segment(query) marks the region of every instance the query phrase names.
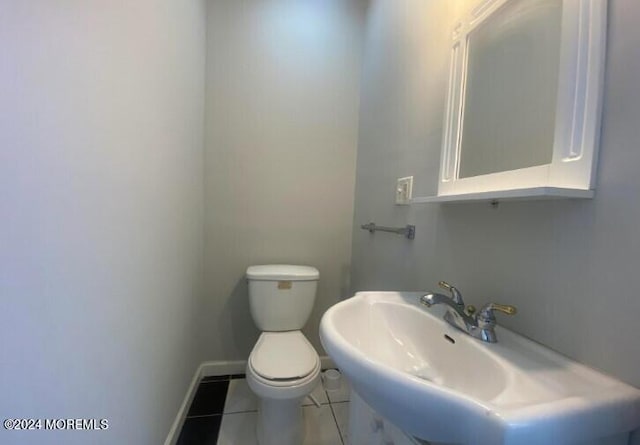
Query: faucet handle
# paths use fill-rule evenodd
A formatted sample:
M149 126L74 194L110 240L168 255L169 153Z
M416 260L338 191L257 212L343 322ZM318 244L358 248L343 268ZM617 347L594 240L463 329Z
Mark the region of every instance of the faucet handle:
M501 312L508 315L513 315L517 314L517 308L514 306L510 305L506 305L495 303L489 303L483 308Z
M444 281L439 281L438 285L442 288L449 291L451 293L451 297L452 299L456 304L464 306L464 302L461 294L457 288Z
M494 325L496 321L494 311L498 311L503 313L507 315L515 315L517 312L517 307L510 305L506 305L495 303L488 303L480 309L479 313L477 318L485 323L489 324Z
M454 287L449 284L446 282L442 280L438 282L438 285L442 288L449 291Z

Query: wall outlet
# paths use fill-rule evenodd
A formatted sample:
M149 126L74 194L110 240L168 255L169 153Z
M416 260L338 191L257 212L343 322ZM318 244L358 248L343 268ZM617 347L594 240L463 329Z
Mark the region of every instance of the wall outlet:
M410 177L397 178L396 193L395 203L398 205L408 205L411 201L412 196L413 176L408 176Z

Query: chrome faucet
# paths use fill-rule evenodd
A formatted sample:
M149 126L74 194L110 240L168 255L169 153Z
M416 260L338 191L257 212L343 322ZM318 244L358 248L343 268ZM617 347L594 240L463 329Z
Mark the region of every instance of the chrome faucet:
M419 299L420 303L429 307L438 304L445 304L448 308L443 319L453 326L480 340L492 343L498 342L495 332L496 320L494 311L498 311L509 315L513 315L517 313L516 307L494 303L489 303L484 306L476 313L476 308L470 305L465 307L462 296L458 289L441 280L438 284L442 288L447 290L451 293L451 297L441 294L431 292L424 295Z

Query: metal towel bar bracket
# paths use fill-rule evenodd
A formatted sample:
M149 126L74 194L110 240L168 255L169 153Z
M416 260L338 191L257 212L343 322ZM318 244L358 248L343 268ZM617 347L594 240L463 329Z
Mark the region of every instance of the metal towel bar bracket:
M379 226L372 222L369 223L361 225L361 228L367 230L371 233L378 231L390 232L402 235L408 239L414 240L415 236L415 225L408 225L404 227L397 228L393 227Z

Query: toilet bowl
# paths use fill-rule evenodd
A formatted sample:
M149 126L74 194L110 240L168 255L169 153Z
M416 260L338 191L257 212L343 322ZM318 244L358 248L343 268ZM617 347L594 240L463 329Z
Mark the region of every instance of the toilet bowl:
M304 439L304 421L301 403L320 382L320 361L316 352L300 331L290 331L283 333L262 333L248 361L246 369L247 382L260 401L259 412L256 432L259 445L301 445ZM297 348L283 349L282 345L299 342ZM277 338L279 337L295 337L293 338Z
M249 387L260 398L256 432L259 445L301 445L304 438L304 422L301 402L320 382L321 360L312 345L300 330L306 322L312 310L319 274L317 269L306 266L276 265L250 266L247 271L251 312L255 322L262 332L249 357L246 368L246 376Z

